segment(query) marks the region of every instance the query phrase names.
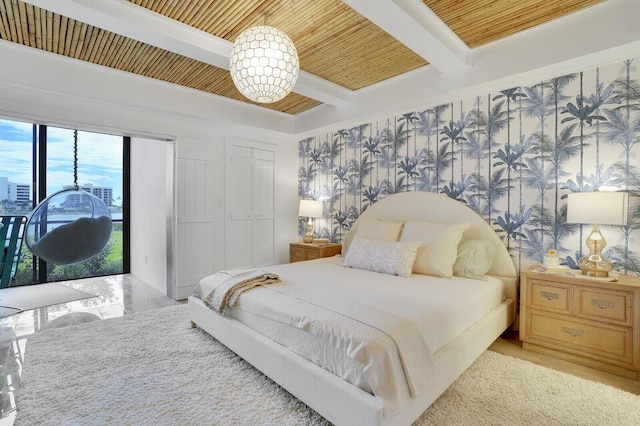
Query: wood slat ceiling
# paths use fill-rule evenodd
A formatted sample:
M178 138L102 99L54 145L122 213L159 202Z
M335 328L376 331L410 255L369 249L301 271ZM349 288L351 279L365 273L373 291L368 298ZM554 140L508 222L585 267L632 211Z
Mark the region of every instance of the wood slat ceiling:
M132 3L232 42L243 30L255 25L269 25L281 29L293 40L299 54L301 69L351 90L357 90L426 65L426 61L339 0L127 0ZM56 14L17 0L0 0L0 38L5 40L112 68L247 102L234 86L228 71ZM604 0L423 0L471 49L594 4ZM320 102L292 92L281 101L261 106L294 115L317 106Z

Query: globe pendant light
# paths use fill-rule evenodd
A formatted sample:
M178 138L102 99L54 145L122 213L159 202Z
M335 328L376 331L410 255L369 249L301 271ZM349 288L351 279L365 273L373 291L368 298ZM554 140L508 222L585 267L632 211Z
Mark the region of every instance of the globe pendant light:
M271 103L282 99L291 92L297 80L299 71L299 62L297 52L290 38L283 32L275 28L267 26L256 26L243 31L234 42L230 57L230 71L234 84L241 93L250 100L260 103Z
M26 239L27 246L31 252L45 261L57 264L73 264L82 262L92 257L101 251L109 240L112 228L112 222L109 210L102 200L86 191L80 190L77 181L77 130L74 130L74 187L70 189L65 189L51 195L41 202L32 213L27 224Z

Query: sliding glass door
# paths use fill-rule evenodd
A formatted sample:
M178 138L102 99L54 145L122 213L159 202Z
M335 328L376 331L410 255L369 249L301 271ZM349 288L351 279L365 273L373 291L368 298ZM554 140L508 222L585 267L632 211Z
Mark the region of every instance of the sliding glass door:
M47 197L66 188L73 187L76 182L81 190L88 192L100 199L108 208L112 218L112 233L103 250L86 261L69 265L51 263L36 257L24 243L11 286L124 273L128 271L128 229L127 222L128 166L129 138L118 136L81 131L77 131L77 151L74 145L74 130L5 120L0 120L0 202L0 215L30 215L39 203Z

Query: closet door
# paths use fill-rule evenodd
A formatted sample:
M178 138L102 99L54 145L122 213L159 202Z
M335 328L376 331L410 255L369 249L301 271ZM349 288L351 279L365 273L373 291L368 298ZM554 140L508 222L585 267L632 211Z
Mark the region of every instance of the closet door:
M274 177L275 153L271 151L259 149L253 149L254 162L253 167L253 210L254 214L253 227L253 266L259 266L270 265L274 263L275 230L274 203Z
M226 218L225 223L225 268L230 269L259 267L274 264L274 189L275 151L268 145L249 141L233 140L227 142L226 156L225 181Z

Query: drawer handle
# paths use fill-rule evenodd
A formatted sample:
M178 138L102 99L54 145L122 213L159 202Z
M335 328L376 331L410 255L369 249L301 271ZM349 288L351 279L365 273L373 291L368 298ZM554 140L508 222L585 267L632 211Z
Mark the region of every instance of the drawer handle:
M549 300L559 299L559 294L555 293L547 292L542 291L544 292L541 292L541 296Z
M576 329L574 329L567 327L561 327L561 331L570 335L573 337L583 336L586 334L585 331Z
M599 300L595 299L591 299L591 304L596 306L600 308L601 309L613 309L615 303L608 301Z

